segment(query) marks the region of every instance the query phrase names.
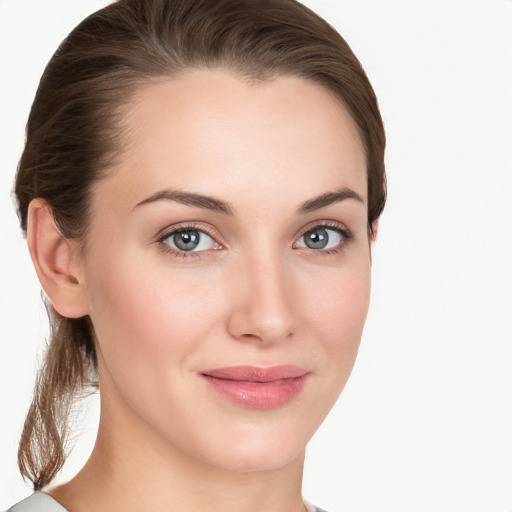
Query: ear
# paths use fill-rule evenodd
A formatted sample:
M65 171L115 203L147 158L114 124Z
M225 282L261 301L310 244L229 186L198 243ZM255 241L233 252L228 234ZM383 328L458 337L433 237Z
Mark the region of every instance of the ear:
M370 265L372 262L372 247L373 243L377 240L378 233L379 219L377 219L372 222L371 227L368 238L369 249Z
M371 231L371 238L370 240L372 243L376 241L377 240L379 224L379 219L377 219L372 222Z
M88 314L83 285L80 275L80 257L78 241L64 237L56 224L49 206L42 198L36 198L30 202L28 211L27 234L27 241L31 257L40 282L53 307L61 316L69 318L78 318Z

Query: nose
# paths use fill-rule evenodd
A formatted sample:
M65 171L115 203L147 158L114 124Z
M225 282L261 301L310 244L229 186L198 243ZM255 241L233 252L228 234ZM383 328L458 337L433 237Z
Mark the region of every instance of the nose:
M295 328L295 311L294 302L298 297L293 296L291 276L286 272L284 263L277 255L259 255L259 256L246 260L244 264L239 264L230 277L232 306L228 322L228 328L230 335L241 341L254 341L265 344L273 344L291 337Z

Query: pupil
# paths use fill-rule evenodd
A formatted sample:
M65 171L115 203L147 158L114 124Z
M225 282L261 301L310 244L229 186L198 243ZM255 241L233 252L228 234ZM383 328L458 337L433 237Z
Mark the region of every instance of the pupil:
M199 231L190 231L182 231L174 234L174 242L176 246L181 250L188 251L195 249L199 244Z
M326 230L321 228L310 232L305 235L305 243L307 247L314 249L321 249L325 248L328 243L328 234Z

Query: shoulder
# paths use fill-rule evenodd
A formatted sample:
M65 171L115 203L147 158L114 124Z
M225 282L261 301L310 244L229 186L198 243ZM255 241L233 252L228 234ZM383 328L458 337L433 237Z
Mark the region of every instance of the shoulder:
M306 508L306 512L326 512L325 510L319 507L315 506L309 502L305 500L304 499L304 503Z
M35 492L35 493L11 507L6 512L68 512L68 511L47 494L42 492ZM326 512L323 509L307 504L308 512Z
M35 493L11 507L5 512L66 512L68 511L64 508L51 497L47 494L42 492L35 492Z

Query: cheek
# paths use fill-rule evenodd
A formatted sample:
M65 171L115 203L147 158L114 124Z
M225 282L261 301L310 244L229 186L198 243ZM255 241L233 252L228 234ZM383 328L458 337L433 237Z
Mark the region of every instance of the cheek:
M106 359L112 360L113 364L123 365L127 359L134 360L141 364L145 361L155 364L162 360L162 356L177 358L184 355L184 351L193 350L195 345L209 328L206 316L200 312L211 311L211 296L205 291L200 278L193 278L186 272L167 271L163 268L136 258L120 260L118 256L115 265L93 263L94 272L89 273L93 277L89 281L89 309L100 347Z
M206 293L200 275L194 278L187 272L155 265L153 259L149 265L137 258L123 261L118 259L115 266L96 266L90 300L91 316L100 352L100 377L103 399L111 404L111 411L122 404L127 404L142 417L164 425L178 410L185 414L180 408L184 397L195 391L191 377L198 363L198 355L204 354L203 341L211 337L212 315L219 315L218 306L210 294Z
M302 299L306 311L309 311L308 316L310 324L317 332L322 344L331 352L338 353L340 348L349 348L355 345L356 350L360 339L368 311L370 292L370 269L369 265L360 264L342 269L338 272L332 272L322 287L316 287L313 292L312 287L303 288Z
M343 266L333 272L329 272L329 278L321 281L325 286L314 287L314 291L309 287L303 287L302 300L304 315L308 320L308 327L314 341L312 348L319 372L322 376L322 384L324 400L318 400L319 416L325 416L339 396L349 377L356 359L369 306L370 290L370 267L369 258L360 257L352 264Z

